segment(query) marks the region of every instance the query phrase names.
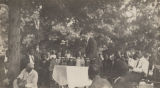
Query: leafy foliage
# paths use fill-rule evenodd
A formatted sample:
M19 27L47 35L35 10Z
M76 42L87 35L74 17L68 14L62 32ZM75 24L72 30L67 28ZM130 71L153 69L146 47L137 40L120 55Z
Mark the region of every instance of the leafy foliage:
M41 49L43 47L51 46L50 48L56 48L52 46L59 47L61 46L61 41L63 40L67 41L66 46L68 49L72 49L69 47L75 47L76 49L70 51L78 51L80 47L77 47L77 41L82 42L81 39L87 41L88 38L91 37L95 39L97 43L97 47L99 48L105 45L109 48L111 47L118 51L126 51L134 49L143 51L152 54L156 59L159 52L157 47L160 47L160 21L159 23L160 17L160 0L77 0L36 0L23 0L21 12L21 16L22 42L25 48L33 47L39 44ZM86 48L85 42L83 48Z
M8 44L6 44L8 40L8 35L7 37L8 29L7 31L8 23L8 6L4 4L0 4L0 53L4 53L5 49L6 51L7 45Z

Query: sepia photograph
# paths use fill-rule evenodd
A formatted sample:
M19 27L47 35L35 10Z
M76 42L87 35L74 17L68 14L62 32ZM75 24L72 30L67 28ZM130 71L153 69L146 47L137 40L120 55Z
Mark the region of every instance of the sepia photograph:
M160 88L160 0L0 0L0 88Z

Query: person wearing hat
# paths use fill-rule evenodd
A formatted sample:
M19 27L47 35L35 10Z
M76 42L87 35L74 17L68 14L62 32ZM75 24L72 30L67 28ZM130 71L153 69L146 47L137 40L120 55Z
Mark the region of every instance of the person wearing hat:
M34 69L34 64L30 63L28 63L25 69L22 70L18 77L14 80L13 87L14 88L39 88L37 86L38 78L38 74Z

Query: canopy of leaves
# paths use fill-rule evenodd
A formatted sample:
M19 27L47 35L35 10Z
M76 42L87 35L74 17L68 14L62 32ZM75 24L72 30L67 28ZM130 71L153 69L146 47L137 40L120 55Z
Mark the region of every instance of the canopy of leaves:
M7 44L6 44L8 40L7 33L8 35L8 29L7 31L8 23L8 6L4 4L0 4L0 53L4 53L7 48Z
M22 0L21 19L22 39L22 43L25 48L33 47L38 44L42 47L52 46L51 48L56 48L53 46L59 47L61 46L61 41L64 40L69 43L65 46L69 49L74 45L76 51L80 49L76 45L77 41L82 39L86 40L90 37L92 37L96 40L98 48L103 46L107 46L109 50L111 46L113 50L122 51L126 51L134 49L139 50L150 53L156 57L158 52L158 47L160 47L160 1L158 0L29 0L31 1L26 0Z

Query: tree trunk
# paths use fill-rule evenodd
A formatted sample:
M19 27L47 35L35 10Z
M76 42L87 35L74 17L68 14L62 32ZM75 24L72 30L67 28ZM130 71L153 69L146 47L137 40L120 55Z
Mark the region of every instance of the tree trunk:
M9 62L9 66L8 70L9 70L8 74L9 78L11 81L12 83L13 81L17 76L19 74L20 68L20 50L21 46L19 45L21 45L20 40L21 36L20 33L20 1L22 0L9 0L9 27L8 42L9 55L8 58Z

